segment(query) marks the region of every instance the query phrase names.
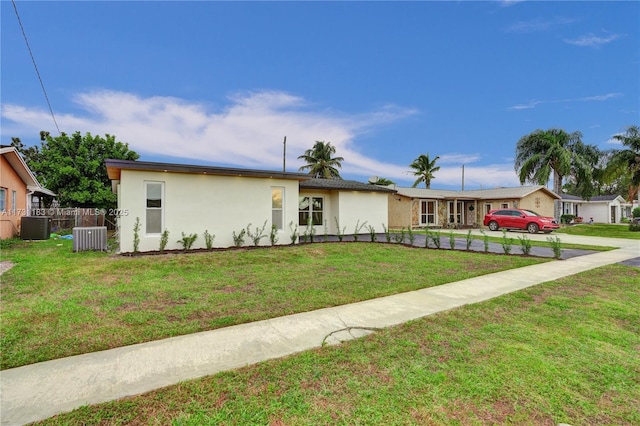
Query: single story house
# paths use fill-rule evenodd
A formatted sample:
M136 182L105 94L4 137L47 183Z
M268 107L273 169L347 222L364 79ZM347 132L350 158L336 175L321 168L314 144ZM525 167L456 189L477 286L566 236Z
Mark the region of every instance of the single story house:
M592 217L594 222L599 223L620 223L623 217L631 218L633 204L629 203L620 195L614 195L594 196L589 200L585 200L580 197L567 194L562 194L562 210L563 214L570 214L578 217L582 217L584 222L588 222Z
M170 233L166 250L183 248L178 242L182 235L199 234L193 248L206 247L203 235L205 230L214 235L213 247L230 247L234 245L233 233L238 234L250 224L252 229L261 228L266 220L265 237L260 241L260 245L270 245L269 236L272 226L276 227L277 244L290 244L292 231L296 226L300 235L311 226L317 235L338 233L337 223L352 234L357 224L367 222L382 231L382 225L387 226L387 195L396 190L347 180L314 179L307 174L258 170L107 159L105 163L117 198L117 205L120 252L134 252L134 244L136 220L140 223L137 233L139 240L139 251L153 251L159 249L161 235L165 229ZM245 236L245 246L253 243Z
M42 187L15 147L2 145L0 151L0 239L15 237L20 234L21 217L31 215L32 203L37 203L41 195L55 196L54 193Z
M542 215L554 217L554 200L560 200L559 196L552 191L543 186L522 186L517 187L459 191L449 190L396 187L396 193L389 194L389 226L393 228L408 227L415 228L435 226L442 227L454 226L459 227L477 227L482 226L484 215L493 209L502 208L516 208L532 210Z

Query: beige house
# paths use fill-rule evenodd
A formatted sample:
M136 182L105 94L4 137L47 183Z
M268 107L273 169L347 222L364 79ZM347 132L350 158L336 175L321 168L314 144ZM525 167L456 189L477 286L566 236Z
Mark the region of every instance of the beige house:
M316 235L337 234L336 220L349 233L353 233L357 223L367 222L381 231L382 225L387 226L388 210L388 194L396 192L392 189L347 180L313 179L307 174L258 170L119 160L105 160L109 177L117 197L119 220L120 252L134 252L134 244L136 220L140 220L137 234L139 252L159 250L161 235L166 229L170 234L166 250L182 248L178 241L182 234L199 234L193 248L205 248L203 234L205 230L215 235L213 247L230 247L234 245L233 233L238 234L250 224L252 229L266 225L265 231L267 236L260 241L260 245L270 245L269 234L274 225L279 244L291 244L291 227L297 226L300 234L312 226ZM252 245L251 241L246 236L244 245Z
M553 217L554 209L554 200L561 199L555 193L543 186L524 186L520 187L461 191L415 188L395 187L397 192L389 195L389 227L394 228L408 227L415 228L434 226L445 227L455 226L460 227L477 227L482 226L484 215L492 209L503 208L516 208L532 210L542 215Z

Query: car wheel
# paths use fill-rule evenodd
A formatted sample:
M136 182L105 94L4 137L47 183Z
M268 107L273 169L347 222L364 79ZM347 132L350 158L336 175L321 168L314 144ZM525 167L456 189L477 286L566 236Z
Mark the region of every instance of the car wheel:
M490 222L489 222L488 226L491 231L497 231L499 228L499 226L497 222L496 221L492 221Z
M539 231L539 227L538 225L534 223L531 223L527 225L527 229L529 233L533 234L537 234Z

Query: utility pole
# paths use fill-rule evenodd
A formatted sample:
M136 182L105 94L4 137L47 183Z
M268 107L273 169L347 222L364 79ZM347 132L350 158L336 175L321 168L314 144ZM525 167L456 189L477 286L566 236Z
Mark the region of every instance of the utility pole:
M462 191L464 191L464 170L465 166L463 163L462 168Z
M283 173L286 172L286 136L284 136L283 146L284 144L283 153Z

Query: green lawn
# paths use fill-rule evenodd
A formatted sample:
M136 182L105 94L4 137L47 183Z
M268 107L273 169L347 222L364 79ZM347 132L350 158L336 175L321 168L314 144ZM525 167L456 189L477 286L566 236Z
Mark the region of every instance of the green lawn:
M13 261L16 265L2 276L0 313L1 367L5 369L47 360L275 317L363 300L442 284L489 273L547 261L539 258L411 248L395 244L336 243L151 256L125 257L91 252L73 253L71 240L50 240L30 243L19 242L1 253L1 259Z
M42 422L48 425L122 424L225 425L473 425L492 424L553 425L560 423L576 425L640 425L640 310L640 269L621 265L611 265L500 297L486 302L462 307L381 331L361 339L330 346L165 388L143 395L80 409Z
M575 235L580 235L613 238L620 238L640 240L640 232L630 232L628 224L579 224L577 225L565 226L554 232Z

